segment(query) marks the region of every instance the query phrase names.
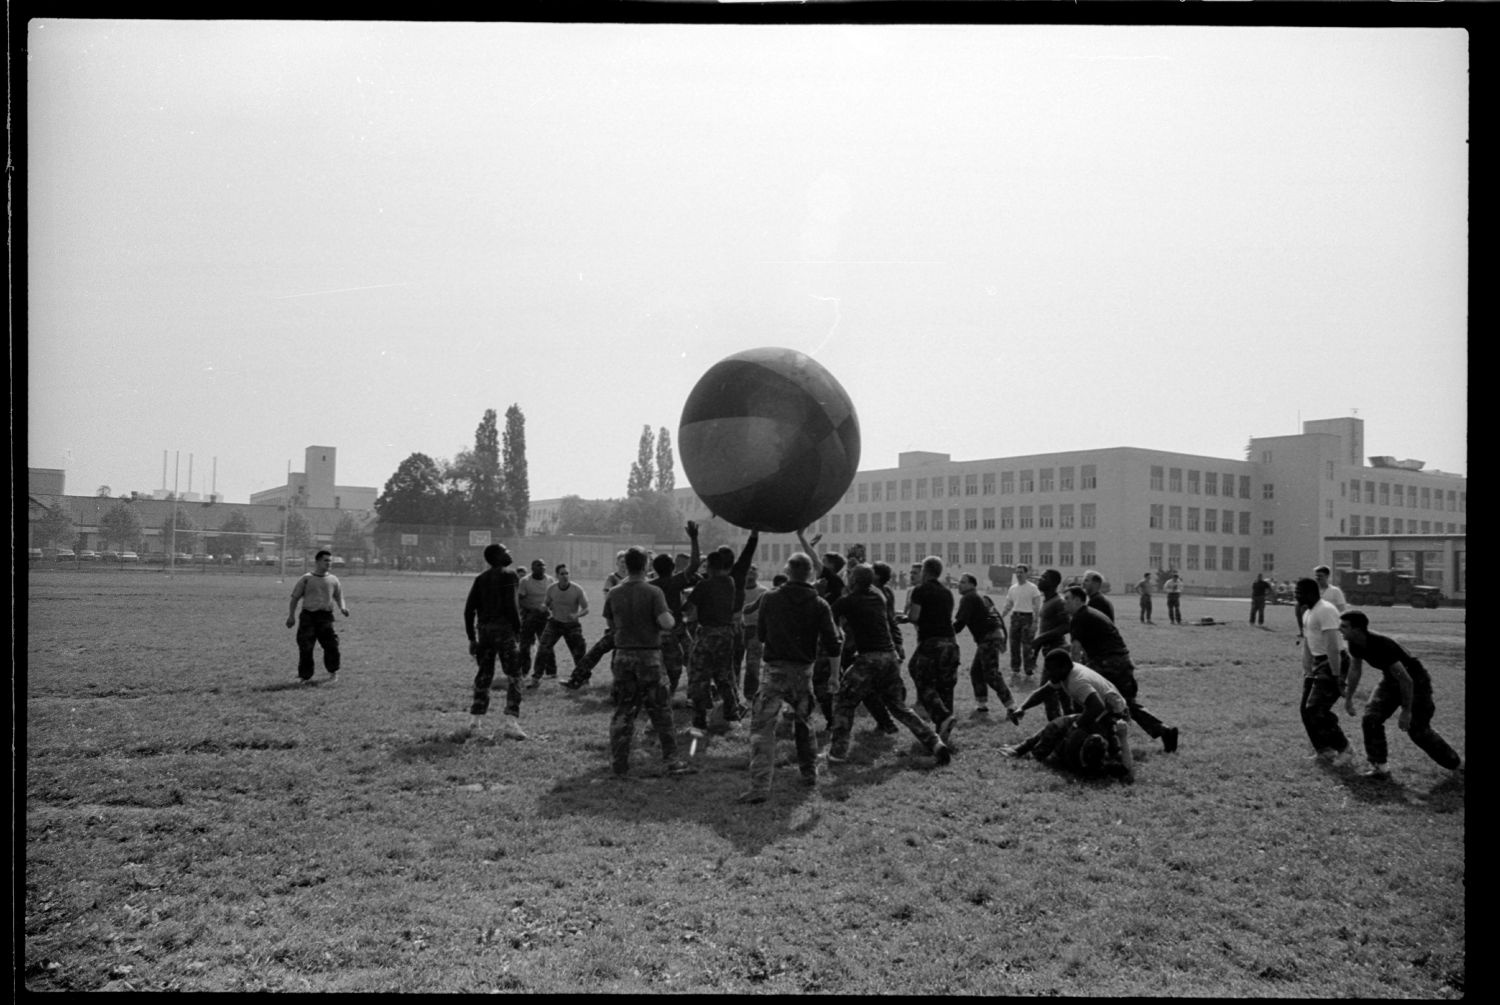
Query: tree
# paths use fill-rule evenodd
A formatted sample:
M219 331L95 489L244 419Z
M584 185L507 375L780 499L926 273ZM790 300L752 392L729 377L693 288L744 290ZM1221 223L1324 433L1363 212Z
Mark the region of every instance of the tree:
M627 497L634 497L650 491L654 475L654 458L653 435L649 425L644 425L639 444L637 461L632 465L627 486Z
M619 531L628 526L630 533L650 535L657 540L676 540L684 536L684 521L680 519L671 497L657 492L646 492L636 496L616 501L610 531Z
M139 544L143 528L142 523L134 507L126 502L118 502L100 518L99 528L101 536L105 542L118 544L121 550L134 550Z
M96 497L109 497L111 494L111 488L106 484L97 487L96 492Z
M494 527L506 522L497 418L495 409L486 409L475 433L474 448L458 452L448 472L450 483L463 489L467 521Z
M556 533L560 535L581 535L614 534L618 529L615 523L615 501L605 500L585 500L576 495L568 495L560 501L558 508Z
M162 524L162 537L163 551L169 554L178 553L192 554L194 550L194 537L196 526L186 512L179 508L170 509Z
M310 527L305 517L294 508L286 515L286 540L285 545L287 557L301 552L303 555L312 548L313 538Z
M502 483L505 508L512 518L514 533L518 536L524 535L529 513L529 484L526 454L525 429L525 418L518 405L513 403L507 410L502 450Z
M68 513L60 507L45 509L40 519L36 522L35 533L39 545L43 547L52 547L60 541L71 541L74 533L74 524Z
M667 427L661 427L658 433L656 451L656 492L664 494L669 494L673 492L675 485L673 463L672 442Z
M396 472L388 479L380 496L376 500L374 506L381 524L425 524L434 525L446 523L447 499L444 490L444 472L433 459L422 453L413 453L401 463Z
M344 513L340 517L334 529L332 550L336 555L344 556L362 554L367 550L363 530L359 523L352 514Z
M253 543L251 537L255 530L250 520L243 512L237 510L230 513L222 523L220 529L226 535L216 541L215 554L227 554L236 562L241 561L251 548Z

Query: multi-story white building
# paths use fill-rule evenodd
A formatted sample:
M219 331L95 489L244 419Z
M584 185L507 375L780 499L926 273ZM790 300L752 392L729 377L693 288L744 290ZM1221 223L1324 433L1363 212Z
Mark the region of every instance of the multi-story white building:
M914 451L900 454L895 468L861 470L840 502L813 529L824 536L818 548L843 551L855 543L865 545L869 559L887 561L899 572L930 554L938 555L955 575L970 571L984 582L989 568L1024 562L1035 568L1056 567L1067 577L1097 568L1120 589L1149 571L1176 569L1196 593L1244 593L1258 571L1281 579L1305 575L1329 558L1325 540L1343 535L1410 534L1466 534L1466 478L1420 468L1420 463L1364 458L1363 419L1350 417L1304 422L1301 435L1251 438L1245 459L1237 460L1128 447L961 461L942 453ZM767 535L758 561L774 566L798 548L793 535ZM701 519L711 515L690 488L675 492L684 519ZM532 503L532 513L555 511L558 499Z

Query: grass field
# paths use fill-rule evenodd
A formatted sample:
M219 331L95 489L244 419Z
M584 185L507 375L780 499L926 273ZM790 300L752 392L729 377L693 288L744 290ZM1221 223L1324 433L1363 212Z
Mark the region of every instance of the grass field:
M640 750L631 782L607 777L608 664L579 695L548 685L528 693L521 713L530 741L463 738L473 671L460 619L467 577L346 578L351 619L338 619L346 667L337 686L296 687L294 634L284 626L290 583L271 578L39 571L30 573L25 611L24 986L37 990L665 992L1461 997L1465 987L1464 789L1390 725L1392 784L1314 765L1296 710L1301 684L1290 607L1271 607L1266 629L1247 625L1248 602L1186 598L1185 616L1228 620L1217 626L1140 626L1126 597L1116 601L1147 706L1183 731L1181 751L1168 756L1137 730L1138 784L1082 782L1034 761L1008 762L997 749L1025 734L1004 721L960 724L955 763L943 769L857 722L853 764L838 765L815 793L796 786L795 767L779 771L770 803L740 808L748 746L744 737L716 740L693 776L664 777L652 749ZM1372 609L1373 628L1401 639L1433 673L1439 732L1464 753L1465 612ZM597 610L584 625L590 643L601 634L599 583L584 583ZM965 672L958 687L960 719L974 707ZM1358 718L1342 718L1359 754Z

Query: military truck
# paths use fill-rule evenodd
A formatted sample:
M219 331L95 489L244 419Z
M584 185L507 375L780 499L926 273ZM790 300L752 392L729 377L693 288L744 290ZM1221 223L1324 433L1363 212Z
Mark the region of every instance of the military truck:
M1412 574L1388 570L1361 570L1340 570L1337 583L1349 604L1359 606L1391 606L1395 604L1409 604L1415 608L1436 608L1445 600L1444 596L1439 588L1415 582Z

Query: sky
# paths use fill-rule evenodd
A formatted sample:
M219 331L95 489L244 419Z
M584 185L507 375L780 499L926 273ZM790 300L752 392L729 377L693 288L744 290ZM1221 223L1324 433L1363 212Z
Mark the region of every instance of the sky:
M531 498L623 496L643 426L676 432L684 401L703 372L730 353L771 344L811 354L849 391L861 419L863 470L894 467L903 450L943 451L957 460L1124 446L1242 459L1249 437L1296 434L1301 420L1356 414L1365 420L1366 449L1466 475L1469 35L1453 28L617 24L33 20L27 25L27 465L65 469L69 494L163 488L163 450L180 459L165 484L238 502L283 483L310 444L337 447L339 485L381 487L412 452L445 459L470 446L486 408L524 412Z

